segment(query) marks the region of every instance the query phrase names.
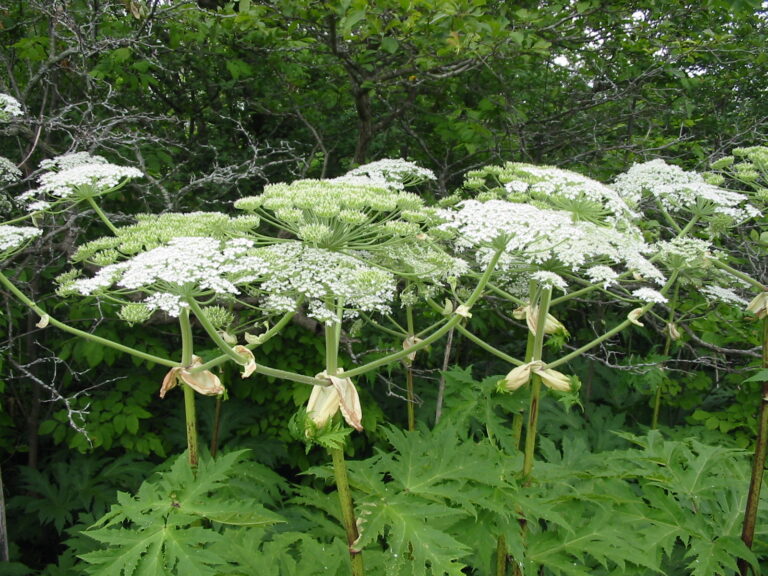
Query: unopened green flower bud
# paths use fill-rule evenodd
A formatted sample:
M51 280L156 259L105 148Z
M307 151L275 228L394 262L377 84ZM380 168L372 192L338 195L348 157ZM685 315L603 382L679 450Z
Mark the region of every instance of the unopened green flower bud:
M203 312L208 320L216 330L223 330L234 322L234 314L226 308L219 306L208 306L203 308Z
M262 198L258 196L251 196L249 197L241 198L234 203L235 208L246 211L254 211L258 209L262 204Z
M129 303L124 305L118 313L119 317L130 325L143 323L151 317L152 311L149 307L142 303Z

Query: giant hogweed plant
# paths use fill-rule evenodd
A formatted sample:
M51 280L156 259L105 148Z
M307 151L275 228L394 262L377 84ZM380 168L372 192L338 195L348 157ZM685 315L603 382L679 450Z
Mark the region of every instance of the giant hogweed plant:
M303 440L329 449L338 501L331 511L341 522L348 566L354 576L365 574L363 551L371 555L373 570L389 557L392 574L460 573L469 547L449 534L469 516L489 517L484 529L495 536L495 574L507 574L509 557L515 572L587 573L545 560L531 545L547 521L559 522L535 496L519 497L542 483L534 470L540 405L544 388L576 398L578 380L555 369L635 324L657 304L666 303L681 274L654 244L647 244L637 223L645 187L626 202L614 189L567 171L516 164L470 173L465 187L471 198L454 198L438 210L403 188L430 177L430 173L402 160L373 163L336 180L307 180L268 186L262 194L237 201L241 216L212 213L137 215L135 224L117 227L99 203L141 174L86 154L73 154L46 162L39 188L22 196L29 213L0 227L0 245L6 258L41 234L38 227L17 225L28 218L37 223L81 204L91 208L111 234L80 246L73 258L78 267L60 277L59 296L87 297L120 305L120 320L137 325L160 313L177 322L181 350L176 358L162 358L89 333L51 316L1 273L0 284L40 317L39 327L50 325L168 368L159 388L162 397L178 386L183 390L187 438L186 467L177 462L165 480L151 480L133 501L126 496L89 534L107 548L83 555L94 574L170 573L181 570L204 574L228 573L233 565L221 551L223 533L245 527L259 531L252 549L264 550L280 539L264 527L284 520L254 504L247 513L221 485L237 476L238 455L212 462L198 453L194 394L221 396L226 388L212 369L228 361L240 365L244 379L256 373L313 387L307 407L294 424ZM412 361L415 353L455 330L513 367L497 388L516 395L527 387L528 412L517 411L503 444L515 456L526 420L524 445L519 462L500 451L497 442L480 447L463 441L456 429L441 440L478 453L491 470L492 480L450 467L437 475L448 483L422 494L392 470L395 460L353 464L352 484L344 457L344 439L351 429L363 429L363 411L353 379L394 362ZM299 310L323 324L325 337L325 366L315 375L293 373L256 363L253 350L279 333ZM544 358L547 336L565 336L566 306L575 298L600 298L625 308L627 319L559 358ZM488 294L507 303L526 328L524 354L518 358L472 332L472 311ZM339 352L345 322L375 317L371 325L403 338L403 349L355 366L342 367ZM718 204L716 187L697 195L687 187L677 194L707 208L683 225L668 217L673 242L683 242L699 221L715 213L707 205L727 206L734 221L752 214L742 195L721 191L728 203ZM389 440L408 458L415 457L419 435L397 436L393 430ZM598 564L624 566L628 551L614 543L615 553L591 554ZM439 319L417 332L414 315L425 304L435 309ZM380 484L386 476L403 483L402 492L432 500L420 504L392 492L393 482ZM203 339L209 343L218 354L201 358L195 351ZM588 540L597 550L609 536L600 531ZM405 307L406 327L395 320L397 303ZM305 505L326 501L316 495L297 500ZM363 499L355 510L351 494L355 489ZM754 565L751 555L738 550L738 556ZM582 558L565 547L565 557ZM636 562L657 571L659 564ZM456 495L469 487L469 499Z

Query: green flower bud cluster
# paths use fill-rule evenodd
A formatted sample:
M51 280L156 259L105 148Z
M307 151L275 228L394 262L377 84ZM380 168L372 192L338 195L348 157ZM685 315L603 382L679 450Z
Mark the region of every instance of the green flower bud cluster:
M97 239L80 246L72 257L75 262L90 262L103 267L118 261L123 257L132 256L165 244L176 237L210 237L221 239L232 237L245 236L259 225L260 219L255 215L249 215L233 218L219 212L192 212L194 213L139 214L135 224L119 228L116 235Z
M374 250L405 238L413 238L422 231L422 227L435 219L435 210L426 207L419 196L404 191L377 185L359 179L353 181L335 180L301 180L290 183L280 183L267 186L261 196L244 198L235 202L235 207L248 212L262 214L265 220L291 233L301 240L313 246L329 250L363 249Z

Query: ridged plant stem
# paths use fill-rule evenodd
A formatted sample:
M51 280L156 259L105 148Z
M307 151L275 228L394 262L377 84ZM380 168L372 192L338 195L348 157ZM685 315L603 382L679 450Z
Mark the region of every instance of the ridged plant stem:
M347 539L351 565L351 576L364 576L364 570L363 557L361 551L357 551L353 547L359 536L344 454L343 447L328 449L332 459L334 475L338 495L342 513L342 519ZM326 374L333 376L339 372L338 361L338 354L341 331L342 308L338 306L337 322L331 325L326 325L325 330Z
M188 457L188 463L193 470L197 469L199 458L196 415L195 396L194 390L186 384L182 384L184 396L186 430ZM182 308L179 318L182 346L182 366L190 366L192 363L193 352L192 351L192 332L188 308Z
M757 438L747 501L742 531L742 539L747 547L751 549L753 543L757 519L757 515L761 489L768 450L768 380L762 382L759 412ZM762 322L762 369L768 369L768 317L763 317ZM747 576L751 570L750 566L745 559L739 559L738 565L741 576Z

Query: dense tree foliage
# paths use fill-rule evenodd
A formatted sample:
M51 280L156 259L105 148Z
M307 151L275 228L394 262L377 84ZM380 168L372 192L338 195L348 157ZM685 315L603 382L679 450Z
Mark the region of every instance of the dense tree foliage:
M134 223L136 214L224 210L278 182L339 177L360 165L384 158L408 158L437 176L417 188L422 198L446 207L471 194L498 195L511 162L558 166L608 182L638 163L659 157L688 170L711 171L765 207L765 182L746 176L746 164L766 176L768 168L748 147L768 142L768 14L760 0L667 1L335 0L321 2L297 0L8 0L0 6L0 92L20 101L24 114L0 123L0 154L21 170L21 179L5 186L0 162L0 218L8 221L24 210L18 196L37 187L42 162L69 152L89 152L145 174L110 196L105 217L119 226ZM570 561L586 557L584 566L631 566L676 574L715 574L759 563L734 534L743 510L748 471L739 449L754 447L760 378L743 382L761 362L759 323L732 305L712 305L700 289L713 278L706 269L685 272L670 305L644 317L645 330L632 328L567 364L582 379L580 401L569 395L541 410L540 483L506 484L519 468L507 415L522 413L529 398L495 396L494 385L510 368L460 329L418 354L418 360L365 376L366 433L348 439L353 488L370 525L359 546L393 541L370 557L370 573L407 573L404 555L424 574L492 574L491 559L506 534L511 558L527 556L551 574L583 574ZM230 398L199 403L200 435L210 439L210 450L252 448L252 458L230 450L224 460L200 459L210 478L198 480L174 457L146 484L153 467L185 450L185 414L180 405L156 400L163 370L155 363L47 327L5 291L0 324L0 453L12 559L19 574L86 574L75 553L116 574L132 574L136 562L127 551L115 565L96 546L131 547L115 527L146 543L145 572L165 562L202 574L238 574L254 549L272 574L311 574L321 553L330 573L349 562L342 532L329 521L338 506L321 500L329 474L296 437L294 415L310 395L309 387L278 386L270 376L254 387L233 364L219 368ZM115 319L119 305L60 298L54 283L80 245L105 233L91 205L82 203L64 213L36 215L45 237L0 263L0 270L36 303L93 334L166 358L183 345L167 318L129 330ZM312 375L327 359L323 321L301 314L256 351L255 363ZM730 255L727 265L767 285L765 218L740 225L713 216L697 233ZM600 301L585 294L567 310L572 340L557 332L546 343L552 351L567 355L623 318L620 299ZM525 355L525 340L503 341L527 322L492 292L473 313L473 331L495 336L502 355ZM340 339L347 368L384 355L401 345L389 336L348 331ZM620 518L627 542L640 529L629 493L647 505L648 531L631 546L613 550L600 530L609 509ZM178 490L183 507L207 493L211 503L184 516L161 508L166 489ZM533 527L531 549L515 543L508 506ZM652 243L686 225L668 221L642 230ZM236 556L227 566L223 534L231 535ZM441 459L432 477L418 462L429 457ZM572 495L556 478L575 469ZM267 222L281 240L288 236L277 216ZM170 528L158 531L141 523L144 515ZM424 305L424 318L437 322L441 313ZM692 521L671 506L703 512ZM733 164L711 164L741 148ZM137 491L135 498L123 492L109 516L115 490ZM224 525L257 527L241 533L217 528ZM196 547L208 552L190 560L183 552ZM652 541L660 558L641 557ZM473 472L486 463L499 478ZM690 479L711 472L711 486ZM600 509L601 490L614 506ZM102 517L88 538L81 533ZM500 541L484 539L487 526ZM765 528L757 531L764 555ZM568 534L590 533L583 543Z

